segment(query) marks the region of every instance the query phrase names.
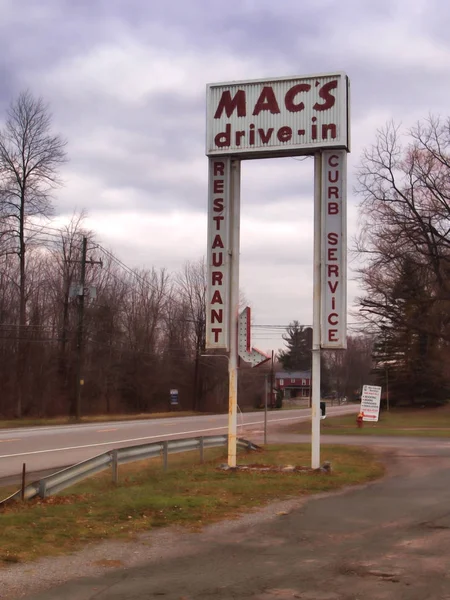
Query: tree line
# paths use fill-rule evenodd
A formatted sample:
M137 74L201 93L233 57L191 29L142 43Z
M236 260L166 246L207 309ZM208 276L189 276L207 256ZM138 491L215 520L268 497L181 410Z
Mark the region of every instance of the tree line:
M10 104L0 135L0 369L0 414L7 416L66 414L76 415L81 401L82 413L166 410L171 386L179 389L182 408L218 410L226 409L226 361L205 356L206 267L203 260L188 263L176 274L163 269L130 269L99 243L94 233L85 229L85 213L74 214L70 224L59 228L52 226L53 196L60 185L59 169L67 161L66 140L54 133L48 104L26 91ZM450 120L430 117L404 133L391 122L377 133L375 143L364 151L357 173L361 224L355 250L361 261L359 276L363 291L356 315L365 326L365 335L349 336L347 351L323 352L323 393L333 390L350 398L364 382L388 384L392 402L443 403L450 397ZM278 354L281 363L286 370L307 370L310 363L310 331L293 321L284 337L287 347ZM240 386L243 398L252 405L260 403L264 387L264 369L257 373L241 371ZM84 318L80 329L80 308Z
M80 298L84 294L83 340L81 375L81 414L167 411L170 387L179 389L180 406L184 409L222 408L223 394L210 400L227 371L220 361L203 357L205 329L205 266L203 260L187 263L179 272L169 273L164 269L130 269L96 241L95 236L83 228L83 215L76 215L69 224L59 231L42 226L26 228L25 323L20 317L20 265L15 254L3 254L1 258L0 287L0 368L2 387L0 398L0 414L7 416L77 414L77 366L80 354L78 333ZM83 237L88 237L85 286L80 290L80 278Z

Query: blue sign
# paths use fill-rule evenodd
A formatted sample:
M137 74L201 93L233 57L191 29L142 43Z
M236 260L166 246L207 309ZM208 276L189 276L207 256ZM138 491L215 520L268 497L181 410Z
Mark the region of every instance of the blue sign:
M179 401L178 400L178 390L176 389L171 389L170 392L170 404L173 405L178 405Z

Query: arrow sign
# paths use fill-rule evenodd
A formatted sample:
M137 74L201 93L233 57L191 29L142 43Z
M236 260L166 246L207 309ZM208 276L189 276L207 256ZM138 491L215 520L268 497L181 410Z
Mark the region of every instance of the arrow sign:
M246 307L239 316L238 331L238 352L241 359L255 367L271 359L266 354L255 348L251 348L250 333L250 326L251 322L250 307Z

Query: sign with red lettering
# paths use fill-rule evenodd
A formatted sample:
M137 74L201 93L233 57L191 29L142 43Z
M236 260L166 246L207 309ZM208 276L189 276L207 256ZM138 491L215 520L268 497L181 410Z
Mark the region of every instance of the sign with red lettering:
M346 182L347 168L346 164L347 154L345 150L327 151L322 152L322 199L321 216L322 222L321 245L321 347L333 349L346 348L346 323L347 319L346 290Z
M230 225L230 159L225 157L220 159L209 159L208 230L208 253L207 257L208 265L206 332L206 349L229 349L230 277L229 245Z
M312 154L317 148L349 148L348 113L348 77L341 73L314 76L211 84L207 86L207 143L206 152L208 156L231 154L237 157L250 158Z
M378 386L364 385L362 390L361 401L360 414L362 414L363 421L376 422L379 420L380 404L382 387Z

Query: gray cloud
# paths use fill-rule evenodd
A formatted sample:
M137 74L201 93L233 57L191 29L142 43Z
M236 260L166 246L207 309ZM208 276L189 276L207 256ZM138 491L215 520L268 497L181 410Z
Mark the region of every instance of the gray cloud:
M58 214L70 214L75 206L86 206L93 216L92 223L129 262L175 266L206 252L206 203L207 161L204 154L206 82L344 70L351 77L353 148L349 161L349 191L362 147L373 142L375 130L390 118L403 121L406 127L429 112L448 113L450 44L447 28L450 6L440 0L301 0L268 1L260 0L142 2L138 0L20 0L3 0L0 6L0 49L2 53L0 113L21 89L29 88L50 102L56 129L69 139L69 162L63 174L67 184L56 199ZM242 285L253 304L256 320L310 319L311 300L312 164L287 160L247 162L243 166ZM356 228L355 197L349 196L350 235ZM164 240L164 216L171 222L170 244ZM131 227L139 230L131 241L126 234ZM354 282L350 283L351 296L357 293ZM186 222L192 231L181 231Z

